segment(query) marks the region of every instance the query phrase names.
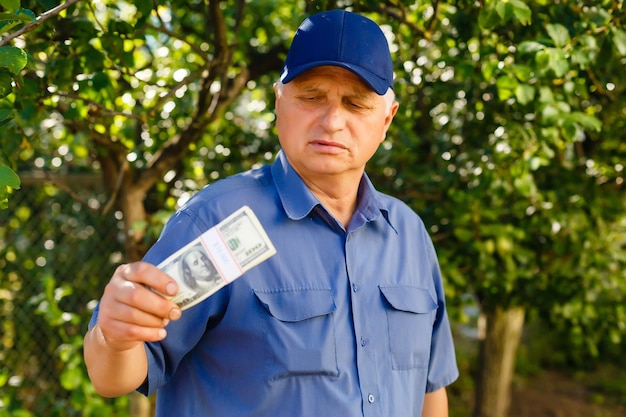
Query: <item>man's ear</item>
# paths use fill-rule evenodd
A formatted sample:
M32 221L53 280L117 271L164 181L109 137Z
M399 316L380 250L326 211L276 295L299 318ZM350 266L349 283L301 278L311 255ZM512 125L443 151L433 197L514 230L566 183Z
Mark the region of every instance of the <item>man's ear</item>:
M279 106L280 99L282 95L282 92L278 85L278 83L274 83L273 85L273 89L275 94L275 108L277 109Z
M385 118L385 135L399 108L399 104L398 102L394 100L390 107L390 108ZM384 141L384 136L383 139Z

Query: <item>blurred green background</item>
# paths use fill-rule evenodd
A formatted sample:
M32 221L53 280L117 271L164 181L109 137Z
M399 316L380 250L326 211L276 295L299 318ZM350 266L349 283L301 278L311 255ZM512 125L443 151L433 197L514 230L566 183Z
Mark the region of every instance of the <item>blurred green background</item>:
M365 14L380 23L392 48L400 109L386 139L367 169L376 187L407 202L422 216L436 245L445 279L450 315L455 327L461 378L449 388L451 415L480 417L535 416L611 417L625 414L626 383L624 354L626 329L626 194L624 186L626 98L626 12L623 1L315 1L66 1L0 0L0 416L148 416L150 404L132 396L106 401L93 392L82 362L82 339L92 309L116 265L139 259L156 237L167 217L196 191L220 178L271 161L278 148L274 127L272 84L279 76L290 39L304 17L318 11L342 7Z

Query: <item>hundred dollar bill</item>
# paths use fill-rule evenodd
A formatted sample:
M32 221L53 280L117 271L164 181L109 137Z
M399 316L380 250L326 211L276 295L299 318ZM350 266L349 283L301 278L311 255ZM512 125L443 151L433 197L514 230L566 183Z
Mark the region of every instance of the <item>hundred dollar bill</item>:
M202 301L239 277L245 272L274 255L276 251L265 231L252 210L247 206L243 206L219 223L182 248L171 255L157 266L178 282L179 291L174 297L166 297L173 301L183 310L188 308Z

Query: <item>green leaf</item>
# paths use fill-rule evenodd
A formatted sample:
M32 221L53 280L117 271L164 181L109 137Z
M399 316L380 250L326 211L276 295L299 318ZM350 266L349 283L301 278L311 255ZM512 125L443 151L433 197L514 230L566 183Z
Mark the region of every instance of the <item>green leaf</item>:
M544 49L537 52L535 56L535 62L537 66L537 67L541 74L545 74L550 68L550 54L548 50L549 49Z
M557 106L551 105L546 105L541 111L541 116L543 121L545 125L555 124L559 117L560 113L556 107Z
M492 60L487 62L482 65L481 70L483 76L486 81L491 81L496 71L498 66L498 62Z
M18 74L26 65L28 61L26 52L19 48L12 46L0 46L0 68L4 67L14 74Z
M572 63L577 64L580 68L585 69L586 69L591 62L589 53L586 51L579 49L577 49L572 52L571 57Z
M558 24L548 24L546 27L548 34L554 43L557 48L562 48L570 42L570 36L568 31L566 27L562 25L557 23Z
M154 5L152 1L150 0L136 0L134 3L137 8L138 11L141 15L140 20L144 20L148 17L149 17L152 11Z
M553 48L548 48L549 58L549 66L554 73L556 77L562 77L566 74L569 69L569 63L566 57L565 52L559 49Z
M90 73L102 71L105 61L105 55L100 51L90 46L81 56L81 62L86 72Z
M496 84L498 91L499 98L502 100L506 100L514 95L514 93L519 84L517 80L513 77L507 75L503 75L497 79Z
M571 112L571 107L569 103L564 101L556 101L556 108L557 108L559 112L567 114Z
M21 409L13 411L12 410L11 415L13 417L34 417L34 414L27 410Z
M495 9L497 13L500 17L502 21L502 23L505 23L513 17L513 8L511 4L507 1L497 1L495 7Z
M0 35L11 32L13 28L17 26L20 23L17 21L13 21L9 22L5 20L0 19Z
M111 20L109 23L109 32L116 35L122 35L122 36L130 34L134 32L133 26L127 22L120 20Z
M548 159L541 157L535 156L531 158L530 158L528 162L530 170L532 171L536 171L538 169L543 166L548 166L550 162Z
M488 3L479 11L478 22L479 26L483 29L492 29L497 26L500 21L498 14L493 6L490 6L490 3Z
M24 13L18 13L20 14L12 13L1 12L0 15L0 21L15 21L30 22L34 20L32 17Z
M76 389L82 383L83 377L81 369L75 366L69 366L65 368L61 374L60 381L63 388L69 391Z
M596 27L604 26L609 24L612 18L611 14L606 10L600 7L592 7L583 11L582 18L583 16L583 21L587 21Z
M512 5L513 13L518 21L525 26L531 23L532 12L531 9L523 2L519 0L511 0L508 2Z
M0 67L0 99L1 99L11 94L12 90L12 84L13 78L10 73L6 70Z
M11 11L15 11L19 9L20 7L20 0L0 0L0 6L1 6L6 10Z
M6 166L0 166L0 187L10 187L16 189L20 187L20 180L13 170Z
M17 175L13 170L6 166L0 164L0 209L6 209L8 206L8 196L11 188L20 188L20 179Z
M527 197L530 197L536 194L537 190L536 185L534 179L532 175L528 173L523 173L523 174L515 178L513 183L516 189L523 195Z
M0 188L0 210L2 210L8 208L8 192L4 189Z
M618 52L621 56L625 56L626 54L626 31L620 29L614 28L612 31L613 39L613 43L615 46Z
M515 96L517 100L520 104L526 104L532 102L534 99L536 90L533 86L526 84L519 84L515 89Z
M474 233L470 230L464 228L458 227L454 229L454 234L460 241L465 242L472 241L474 237Z
M0 108L0 126L1 126L7 122L12 119L12 113L13 113L11 109L6 109Z
M554 103L555 99L554 100L554 95L552 91L549 87L540 87L539 90L539 101L542 103Z
M576 124L572 123L564 123L561 129L561 133L565 139L571 142L579 141L583 133L582 129Z
M20 18L26 20L27 17L31 23L37 20L37 17L33 11L29 9L20 9ZM49 9L57 5L56 1L48 7L45 8Z
M103 72L99 72L94 75L92 79L92 83L94 90L98 91L108 87L109 85L110 87L110 80L107 75Z
M535 41L523 41L518 45L517 49L521 54L535 53L544 49L545 49L545 46L539 42Z
M570 119L575 123L576 123L583 127L583 128L593 130L597 132L601 131L602 127L602 122L598 118L586 114L581 112L573 112L567 117Z
M529 67L525 65L512 65L511 70L517 79L522 82L526 82L531 79L532 73L532 69Z

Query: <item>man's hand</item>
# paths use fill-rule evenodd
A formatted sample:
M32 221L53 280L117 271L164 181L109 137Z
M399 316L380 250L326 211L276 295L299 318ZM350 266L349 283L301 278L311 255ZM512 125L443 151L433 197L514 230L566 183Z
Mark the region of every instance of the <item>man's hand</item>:
M151 264L140 262L119 266L105 288L99 307L98 325L109 348L119 351L129 349L141 342L162 340L166 335L165 326L172 320L177 320L181 315L180 309L174 304L148 288L149 287L163 294L173 296L179 291L176 282L166 274Z
M113 397L126 394L138 388L147 376L147 358L143 342L159 341L166 337L165 327L170 321L179 319L182 311L173 303L150 289L151 288L165 295L175 295L178 290L176 282L170 277L151 264L140 262L119 266L106 286L100 301L97 324L88 331L84 340L84 356L90 378L97 392L104 396Z

